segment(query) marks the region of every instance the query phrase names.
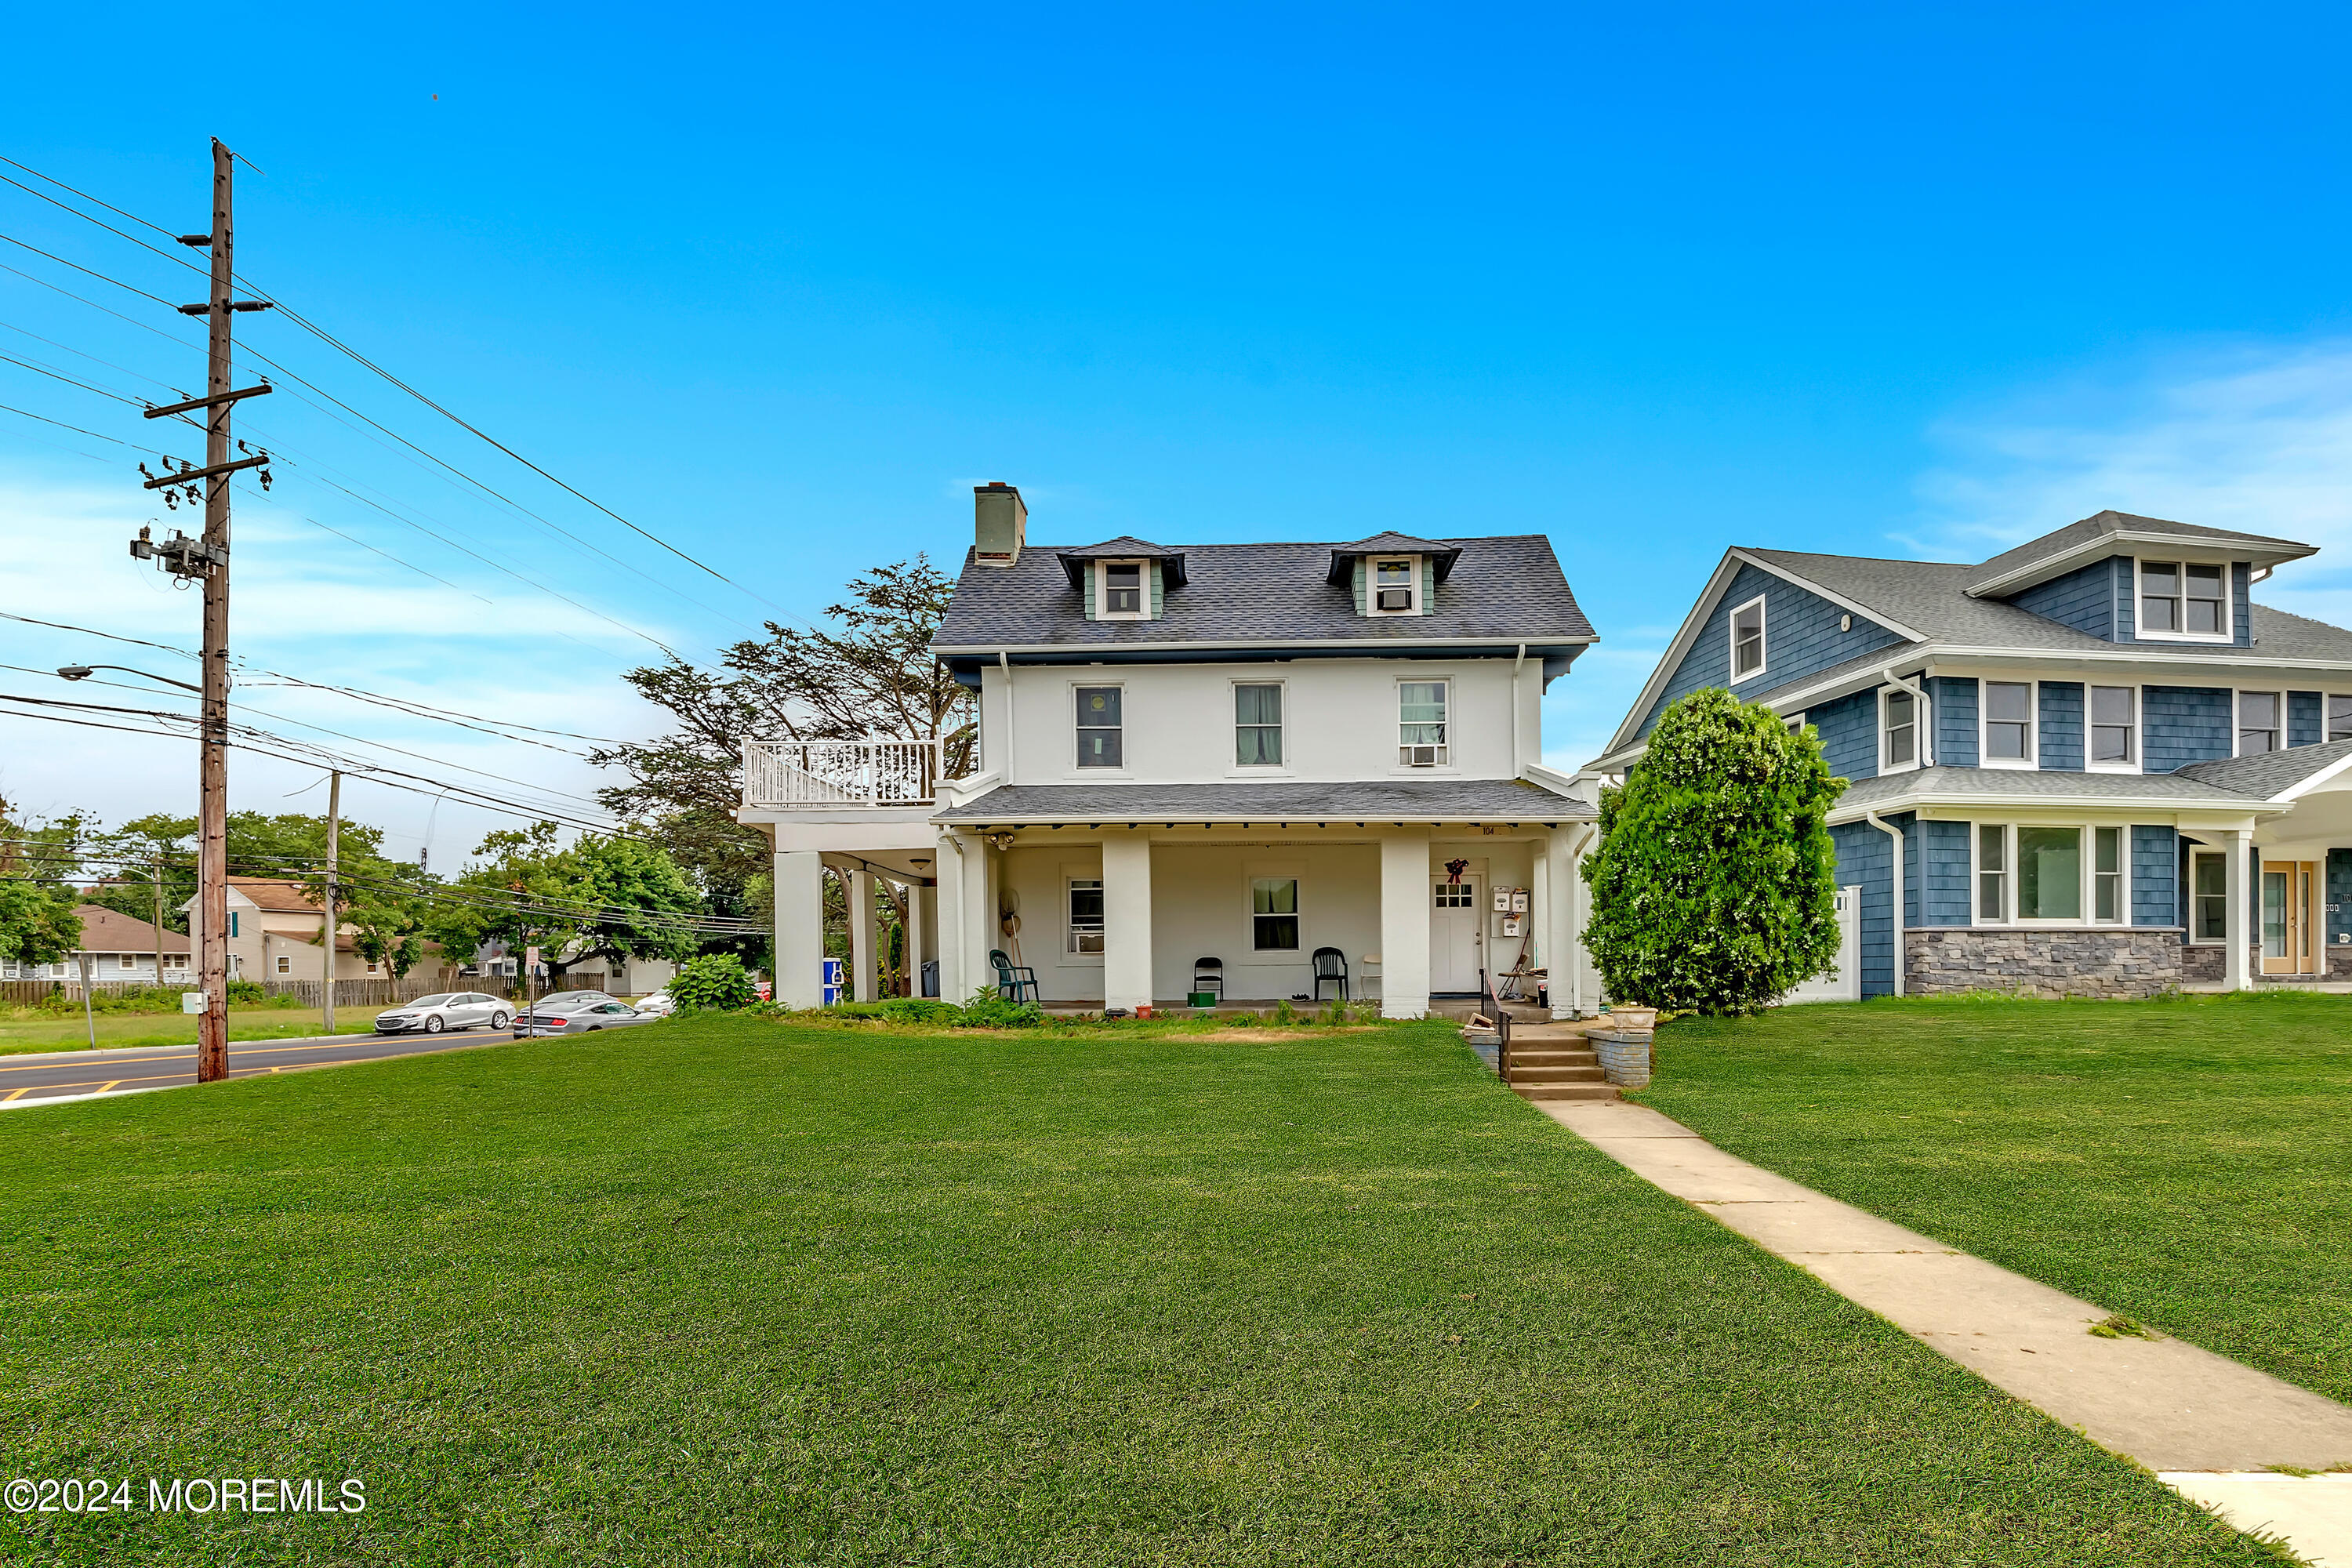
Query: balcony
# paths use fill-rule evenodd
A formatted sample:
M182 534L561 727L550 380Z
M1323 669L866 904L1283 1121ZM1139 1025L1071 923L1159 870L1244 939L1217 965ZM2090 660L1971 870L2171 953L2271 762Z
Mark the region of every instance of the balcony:
M935 804L943 765L943 744L937 740L877 741L750 742L744 747L743 805L746 809L814 810L929 806Z

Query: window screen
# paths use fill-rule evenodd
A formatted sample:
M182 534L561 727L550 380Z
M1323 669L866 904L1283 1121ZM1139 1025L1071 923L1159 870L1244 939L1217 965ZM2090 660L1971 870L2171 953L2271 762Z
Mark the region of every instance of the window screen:
M1077 764L1081 767L1116 768L1123 766L1122 689L1116 687L1083 687L1076 689L1077 720Z

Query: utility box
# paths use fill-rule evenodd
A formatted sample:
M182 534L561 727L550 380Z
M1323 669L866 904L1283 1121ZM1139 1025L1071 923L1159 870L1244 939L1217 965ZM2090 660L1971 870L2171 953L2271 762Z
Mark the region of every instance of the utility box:
M821 1005L837 1005L842 999L844 970L844 961L837 958L824 958L822 962L821 988Z

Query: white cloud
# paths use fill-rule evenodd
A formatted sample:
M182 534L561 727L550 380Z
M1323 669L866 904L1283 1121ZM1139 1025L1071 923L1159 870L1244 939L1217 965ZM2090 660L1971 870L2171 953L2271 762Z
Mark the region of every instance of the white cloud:
M1951 456L1919 482L1925 517L1905 542L1939 558L1974 560L2105 509L2293 539L2322 546L2325 555L2284 570L2261 593L2269 604L2343 624L2352 624L2352 342L2335 340L2294 345L2242 344L2143 361L2116 377L2074 379L1947 422L1932 433Z

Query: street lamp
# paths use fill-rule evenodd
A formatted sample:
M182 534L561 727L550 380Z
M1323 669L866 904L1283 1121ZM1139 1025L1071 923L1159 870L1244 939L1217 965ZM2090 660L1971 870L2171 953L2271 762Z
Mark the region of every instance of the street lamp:
M88 679L100 668L132 674L173 686L201 696L203 688L186 682L125 667L107 665L61 667L56 672L58 676L70 681L78 681Z

